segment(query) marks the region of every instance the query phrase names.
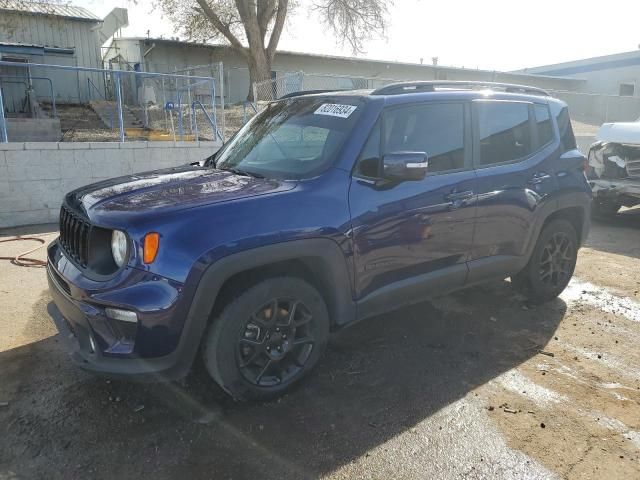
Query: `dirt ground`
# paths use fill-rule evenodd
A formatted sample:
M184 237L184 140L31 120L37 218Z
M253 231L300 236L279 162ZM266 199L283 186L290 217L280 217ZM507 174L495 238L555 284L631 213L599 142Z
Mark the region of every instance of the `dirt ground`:
M364 322L336 334L317 372L297 389L276 402L246 405L233 404L210 382L200 366L184 381L166 384L135 384L96 377L73 367L47 315L48 296L44 269L0 264L0 479L171 478L259 479L280 478L412 478L519 478L615 479L640 478L640 210L635 209L594 225L586 247L581 250L576 277L560 299L540 307L528 307L505 281L446 296ZM30 248L30 243L0 245L0 256ZM35 233L50 241L52 228L20 229L20 234Z

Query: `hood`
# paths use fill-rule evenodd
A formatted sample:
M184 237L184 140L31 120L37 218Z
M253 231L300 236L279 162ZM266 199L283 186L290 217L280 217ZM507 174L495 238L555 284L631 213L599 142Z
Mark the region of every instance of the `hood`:
M90 217L96 214L112 213L136 213L163 210L176 210L214 203L289 190L295 187L295 182L270 179L260 179L205 167L189 166L160 170L111 179L83 187L68 194L65 200L70 207L82 211Z
M640 121L635 122L626 122L606 123L602 125L597 134L596 140L606 143L618 143L625 144L640 145Z

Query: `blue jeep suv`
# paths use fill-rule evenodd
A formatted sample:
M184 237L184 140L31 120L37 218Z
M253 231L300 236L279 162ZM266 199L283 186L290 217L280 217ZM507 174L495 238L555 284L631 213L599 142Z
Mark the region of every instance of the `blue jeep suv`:
M304 92L271 102L213 156L197 164L122 177L77 189L66 196L60 212L60 238L49 247L47 272L53 301L48 309L60 331L69 338L73 357L82 368L111 375L146 378L176 378L186 374L199 353L211 377L236 399L265 398L279 394L305 376L317 363L332 331L362 319L478 283L510 277L514 288L534 302L544 302L559 296L573 274L577 253L589 230L591 190L585 176L586 158L577 150L566 105L540 89L515 85L444 82L416 82L390 85L373 91Z

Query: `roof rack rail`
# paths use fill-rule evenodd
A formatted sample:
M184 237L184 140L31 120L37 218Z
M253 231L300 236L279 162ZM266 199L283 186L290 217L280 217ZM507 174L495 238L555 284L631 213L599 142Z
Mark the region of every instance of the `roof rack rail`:
M306 90L294 92L278 97L278 100L296 97L309 94L317 94L326 93L346 91L343 89L318 89L316 90Z
M416 81L412 82L402 82L390 84L372 91L371 95L392 95L417 92L434 92L437 88L450 89L476 89L485 88L492 89L499 88L510 93L522 93L549 96L551 95L545 90L540 88L515 84L491 82L473 81Z

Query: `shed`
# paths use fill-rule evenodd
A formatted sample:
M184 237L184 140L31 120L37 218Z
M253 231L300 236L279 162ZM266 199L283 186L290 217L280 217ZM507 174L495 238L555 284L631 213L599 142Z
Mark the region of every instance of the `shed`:
M113 22L106 22L84 8L68 5L8 0L0 0L0 61L16 63L16 66L0 64L0 79L6 111L10 115L31 114L34 102L51 102L52 94L58 103L83 103L89 98L88 89L95 88L96 92L104 94L104 76L100 73L39 67L26 67L17 65L27 63L57 65L72 67L102 68L100 47L120 25L113 26ZM104 30L103 23L109 23L109 31Z

